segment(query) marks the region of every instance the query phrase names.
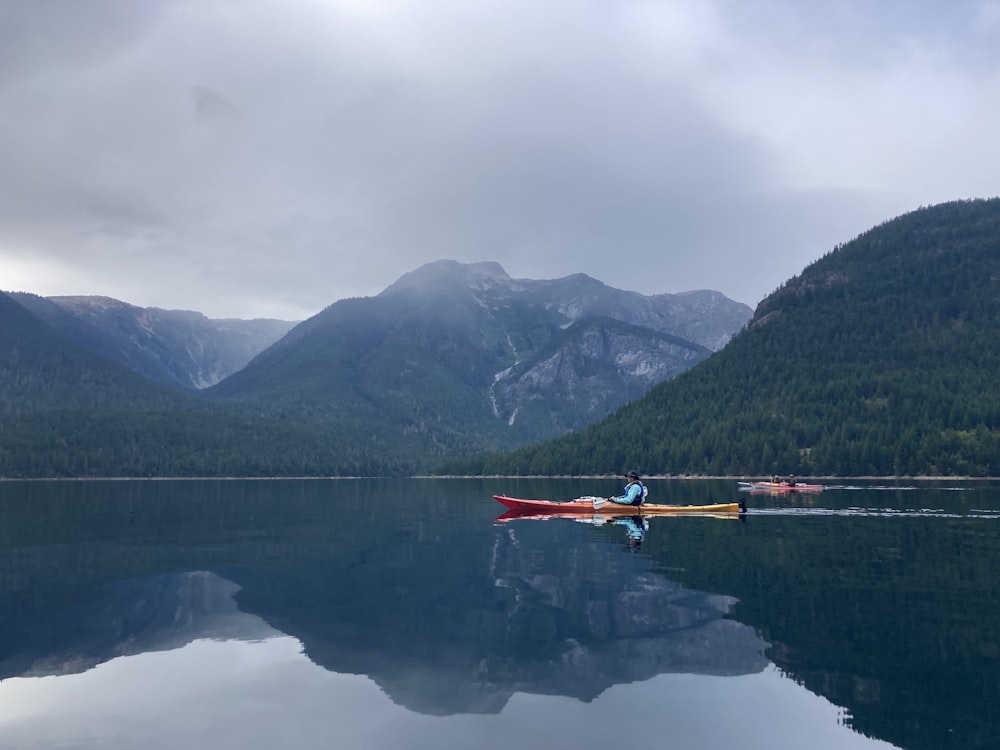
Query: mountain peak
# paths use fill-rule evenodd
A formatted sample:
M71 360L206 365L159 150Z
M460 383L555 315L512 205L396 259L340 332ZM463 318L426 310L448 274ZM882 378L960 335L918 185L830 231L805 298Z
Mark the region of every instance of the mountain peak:
M489 261L485 262L463 263L452 260L438 260L424 265L403 275L394 283L385 289L379 296L411 291L437 291L444 287L458 285L473 289L489 288L510 280L509 276L499 263Z

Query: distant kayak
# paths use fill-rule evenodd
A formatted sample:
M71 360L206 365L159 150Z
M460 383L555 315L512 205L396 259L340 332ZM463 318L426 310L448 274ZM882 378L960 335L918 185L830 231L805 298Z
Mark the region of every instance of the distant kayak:
M794 485L786 482L738 482L741 490L780 492L821 492L825 489L825 485L815 484L795 483Z
M564 502L559 502L514 498L502 495L494 495L495 499L509 509L512 513L522 515L616 515L633 516L695 514L737 514L746 510L744 502L721 503L701 505L668 505L645 503L640 506L623 505L611 502L599 497L583 497Z

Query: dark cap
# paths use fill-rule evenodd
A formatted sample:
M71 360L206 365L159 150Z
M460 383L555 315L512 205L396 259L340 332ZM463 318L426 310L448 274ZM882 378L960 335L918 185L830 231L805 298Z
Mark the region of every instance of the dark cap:
M634 471L629 471L626 475L626 477L631 479L633 478L635 479L639 479L639 475Z

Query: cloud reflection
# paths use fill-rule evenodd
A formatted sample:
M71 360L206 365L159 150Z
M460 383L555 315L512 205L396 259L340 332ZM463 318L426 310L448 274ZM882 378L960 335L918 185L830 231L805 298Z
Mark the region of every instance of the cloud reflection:
M355 747L373 750L407 748L553 748L570 741L575 748L607 748L621 741L623 730L632 741L660 743L668 736L673 747L809 748L884 748L892 746L856 734L839 722L840 710L770 668L752 676L726 677L674 674L609 689L591 704L563 697L516 694L499 715L431 717L395 704L368 677L331 673L309 662L296 639L284 636L255 642L199 640L172 651L117 658L83 674L40 678L15 678L0 682L0 733L6 746L26 749L58 747L144 748L148 750L195 748L255 750Z

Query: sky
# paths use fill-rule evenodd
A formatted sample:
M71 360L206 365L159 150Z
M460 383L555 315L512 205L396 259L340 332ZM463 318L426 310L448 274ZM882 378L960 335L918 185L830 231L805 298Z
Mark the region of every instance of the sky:
M710 288L752 306L827 252L876 225L925 205L1000 195L1000 0L827 0L300 0L0 0L0 289L45 295L103 295L144 307L197 310L211 317L304 319L342 298L375 295L407 272L433 260L496 261L514 278L550 279L582 272L616 288L652 295Z

